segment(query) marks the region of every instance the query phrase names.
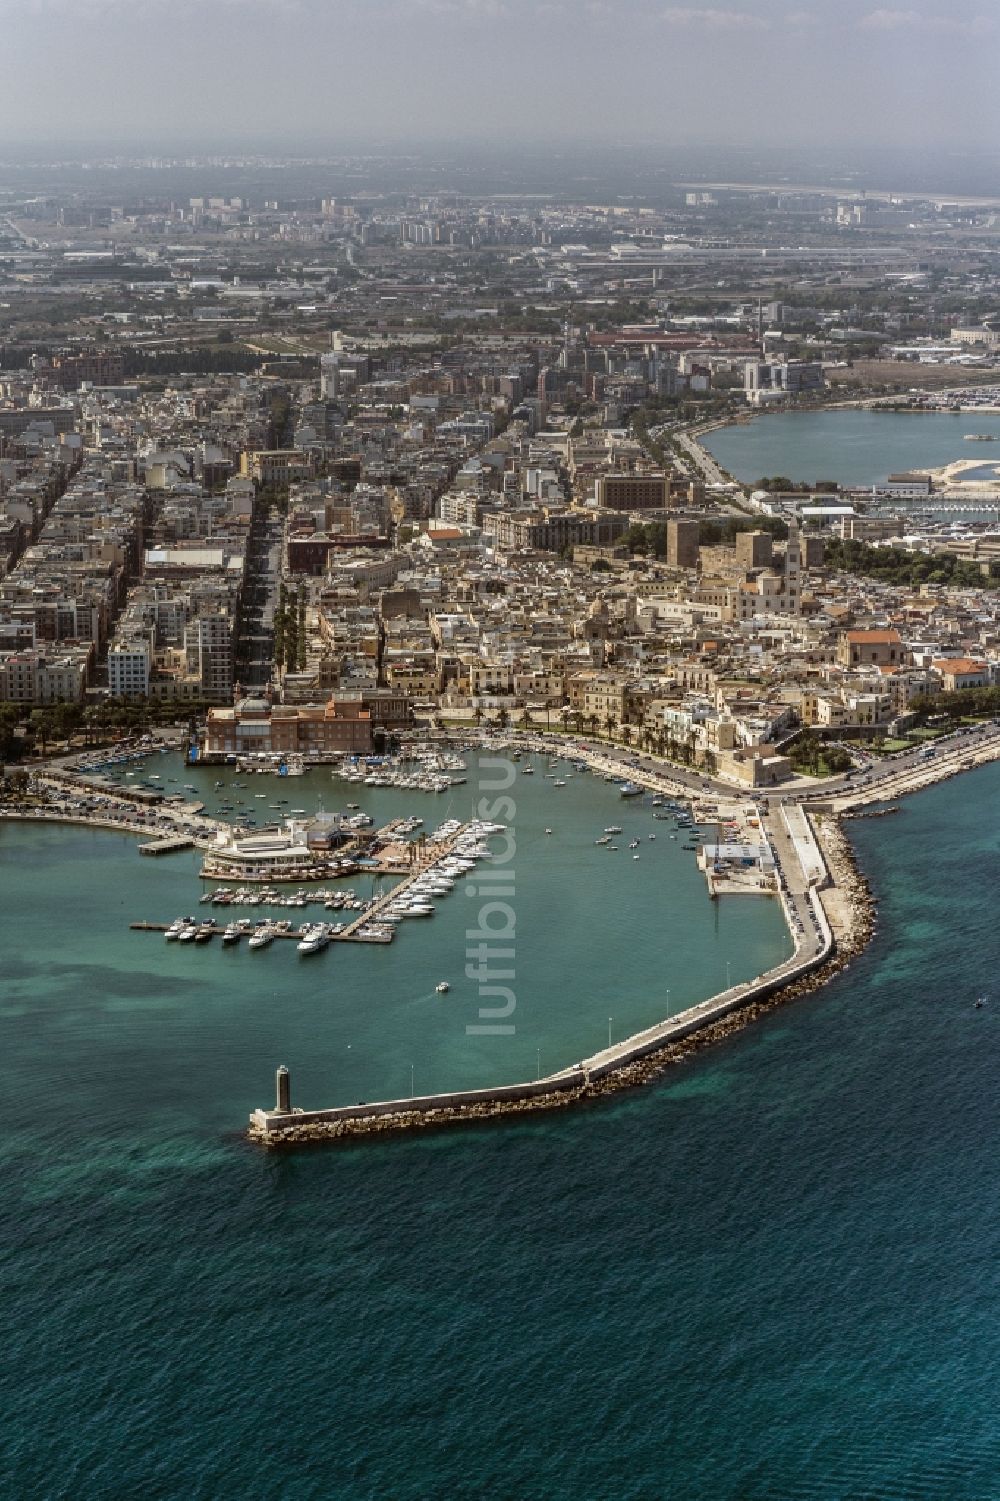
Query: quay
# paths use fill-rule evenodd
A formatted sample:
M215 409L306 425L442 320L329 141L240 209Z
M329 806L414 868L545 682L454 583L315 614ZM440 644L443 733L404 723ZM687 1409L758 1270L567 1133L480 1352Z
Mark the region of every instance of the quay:
M189 836L168 836L139 846L139 854L146 856L156 856L192 848L194 847L194 839Z

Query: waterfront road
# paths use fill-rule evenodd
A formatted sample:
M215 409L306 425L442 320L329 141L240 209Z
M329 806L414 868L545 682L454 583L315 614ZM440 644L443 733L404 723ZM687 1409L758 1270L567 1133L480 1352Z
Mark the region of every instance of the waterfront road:
M822 946L822 939L809 898L809 873L805 870L779 810L768 814L762 822L774 855L797 952L796 958L812 958Z
M675 441L685 457L690 461L695 468L702 471L708 484L728 488L733 484L731 476L722 470L708 451L698 441L703 431L710 430L701 428L688 432L676 431L674 435Z
M560 734L547 740L543 731L534 730L530 737L518 735L555 754L573 744L586 748L625 779L639 772L667 779L679 789L691 795L708 794L722 798L765 796L770 802L834 803L841 812L853 804L898 796L920 782L930 782L961 769L968 760L1000 755L1000 725L991 722L936 739L931 746L895 754L873 761L858 772L818 779L796 777L790 784L755 788L725 781L706 772L665 761L620 745L613 745L581 735L574 738Z

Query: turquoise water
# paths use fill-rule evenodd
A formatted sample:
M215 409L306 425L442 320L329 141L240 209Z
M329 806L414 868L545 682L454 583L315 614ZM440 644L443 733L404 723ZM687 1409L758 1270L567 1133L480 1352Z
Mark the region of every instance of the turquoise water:
M465 977L467 932L477 929L483 901L462 885L436 899L433 919L403 922L391 946L340 944L305 959L283 941L263 951L165 943L161 935L128 931L133 920L167 921L198 908L200 854L141 858L129 836L40 825L7 826L0 833L0 897L16 931L26 934L8 988L13 1004L27 1007L32 1023L22 1041L43 1068L70 1027L78 1037L100 1034L116 1068L156 1067L153 1090L166 1104L203 1090L202 1119L215 1130L241 1126L253 1106L271 1103L273 1067L288 1064L297 1103L317 1107L410 1094L419 1093L513 1082L562 1068L608 1044L608 1019L617 1040L725 987L760 973L791 951L779 904L765 896L710 902L703 877L670 823L654 821L648 799L623 801L614 786L561 764L564 788L554 788L539 757L533 777L518 773L510 792L516 811L495 814L514 834L514 940L514 1034L469 1034L466 1027L480 1025L478 980ZM345 784L321 769L300 778L248 777L238 794L260 809L286 795L292 807L361 805L379 825L407 811L423 818L428 833L448 816L467 818L481 797L492 806L505 773L470 760L467 783L442 796ZM172 791L191 783L209 806L232 793L229 770L181 768L177 757L158 756L149 763ZM28 935L38 911L52 913L60 939L37 952ZM593 843L605 826L621 825L615 853ZM363 874L338 883L370 895L373 879ZM262 908L236 909L236 916L265 916ZM626 847L632 838L641 839L638 862ZM441 979L453 987L446 996L434 991ZM274 912L300 921L306 912Z
M956 461L979 461L988 466L992 457L992 446L966 442L963 435L977 433L1000 435L1000 415L981 414L865 412L845 409L826 411L762 415L748 424L719 429L701 439L706 449L739 481L751 484L766 476L785 475L795 483L834 481L847 486L862 486L884 481L890 473L941 467Z
M114 837L0 833L7 878L0 1255L5 1300L0 1478L9 1497L366 1498L486 1497L782 1501L859 1498L987 1501L998 1493L1000 1450L993 1375L1000 1360L997 1058L1000 994L978 1011L972 998L996 985L997 766L936 787L891 819L851 825L882 902L880 936L835 984L672 1072L662 1083L570 1115L273 1158L249 1149L230 1128L276 1055L289 1056L304 1011L321 1042L320 1008L287 982L264 1009L252 984L199 981L200 951L187 971L162 969L163 943L80 926L102 896L124 918L148 897L147 872ZM608 933L582 957L553 929L564 985L585 987L595 966L617 984L634 962L630 943L656 948L655 925L621 943ZM50 930L8 920L23 887L49 894ZM119 856L89 863L72 853L75 838ZM325 1001L336 1010L338 954L326 969ZM368 987L355 1010L379 1004Z

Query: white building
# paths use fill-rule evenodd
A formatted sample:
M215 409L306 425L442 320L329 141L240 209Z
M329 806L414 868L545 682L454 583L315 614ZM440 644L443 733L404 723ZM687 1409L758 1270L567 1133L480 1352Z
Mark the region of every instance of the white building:
M116 697L144 697L148 695L150 678L152 649L150 638L131 638L111 645L108 655L108 672L109 692Z

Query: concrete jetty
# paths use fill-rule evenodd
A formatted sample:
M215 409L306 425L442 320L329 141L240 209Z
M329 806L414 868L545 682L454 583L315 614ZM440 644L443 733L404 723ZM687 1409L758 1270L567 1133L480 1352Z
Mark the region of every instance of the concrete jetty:
M170 836L139 845L139 854L147 856L157 856L194 847L194 840L189 836Z
M412 872L383 895L367 910L350 923L337 938L350 941L356 936L358 929L377 921L381 913L404 894L420 877L424 876L452 854L456 846L468 832L469 826L466 822L448 839L432 847L433 853L432 858L425 857L412 868Z

